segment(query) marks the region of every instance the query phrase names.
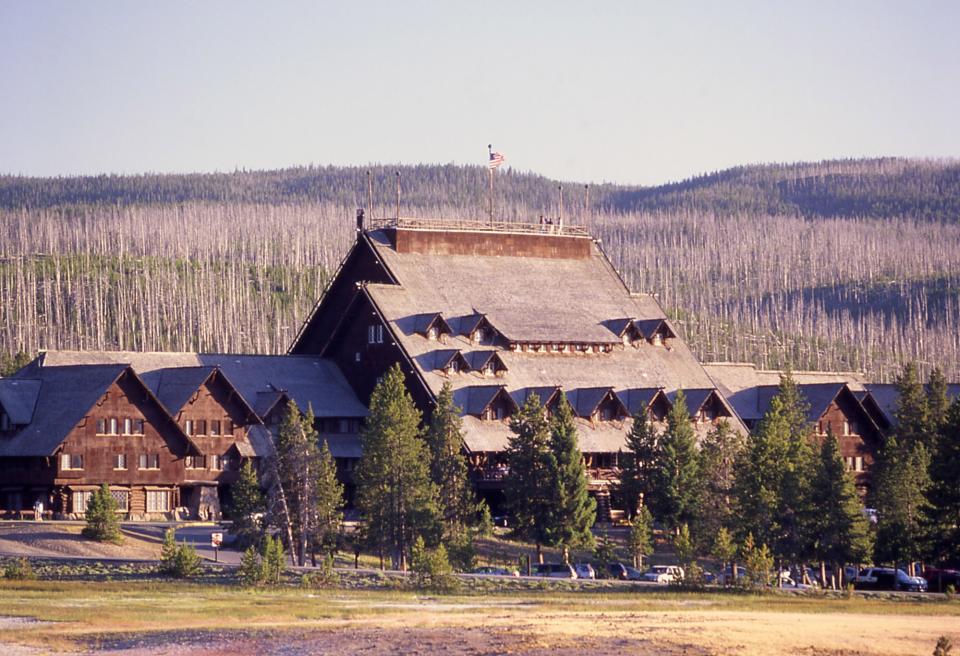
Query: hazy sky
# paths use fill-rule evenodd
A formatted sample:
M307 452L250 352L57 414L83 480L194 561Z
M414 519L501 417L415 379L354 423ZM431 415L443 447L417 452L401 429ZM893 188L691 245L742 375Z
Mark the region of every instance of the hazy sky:
M309 164L426 163L484 163L487 142L506 154L509 165L564 180L653 184L739 164L880 155L958 156L960 147L960 2L883 1L779 2L506 2L414 1L370 2L69 2L0 0L0 172L35 175L229 170Z

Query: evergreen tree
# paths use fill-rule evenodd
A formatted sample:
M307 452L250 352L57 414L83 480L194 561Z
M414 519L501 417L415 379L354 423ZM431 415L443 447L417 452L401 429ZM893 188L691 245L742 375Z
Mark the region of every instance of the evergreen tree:
M839 448L839 443L830 430L821 447L818 467L812 488L812 503L818 509L813 518L814 550L818 558L839 567L849 563L862 563L868 560L872 552L872 538L868 521L862 512L862 506L856 490L852 474L846 470Z
M542 545L551 543L551 528L556 524L552 515L556 500L552 498L554 473L557 467L555 458L550 448L551 434L549 425L537 394L531 394L517 414L511 419L510 428L512 433L505 453L508 466L508 472L504 482L504 492L507 504L512 514L515 535L528 539L536 543L538 560L542 563Z
M310 538L311 545L314 551L319 550L326 552L331 552L335 549L340 530L343 514L342 510L344 505L343 486L337 478L337 467L325 440L321 445L316 458L315 509L316 517L313 523L313 529Z
M431 453L431 479L438 489L443 516L445 537L452 538L462 533L468 524L473 523L477 508L469 480L467 464L463 452L462 422L459 408L454 405L452 387L446 382L440 392L425 437Z
M934 434L935 439L946 421L950 403L946 378L939 367L935 367L932 371L929 378L926 391L929 428ZM931 443L930 448L931 452L935 451L936 445Z
M285 502L282 513L275 517L275 522L283 524L291 541L291 551L298 565L302 566L306 564L307 551L317 526L317 479L319 467L317 443L318 436L314 426L314 418L311 410L303 417L292 399L285 410L276 440L274 459L276 476L273 484L280 488L274 496L282 496Z
M923 442L900 442L897 436L891 435L887 439L874 467L871 497L873 507L877 509L878 521L874 557L877 562L892 563L909 562L922 557L925 515L929 510L926 496L929 486L929 457Z
M700 497L700 459L696 444L696 439L683 393L679 390L667 418L666 430L660 438L655 465L655 485L651 495L651 506L654 513L667 527L676 531L684 524L688 524L695 519Z
M727 421L723 420L705 436L700 452L700 467L702 482L702 495L697 514L698 533L707 541L713 541L721 528L731 528L734 523L734 495L735 465L741 459L745 444L743 436L731 427Z
M112 495L107 484L103 484L98 490L94 491L89 500L85 514L86 524L82 531L83 536L96 541L118 543L122 542L119 521L117 514L118 506L117 502Z
M945 420L941 426L935 454L931 461L930 471L931 483L928 494L931 531L930 555L936 562L947 562L957 559L960 552L960 397L954 400L945 414Z
M731 567L731 574L735 579L736 573L736 565L735 561L737 556L738 550L737 546L731 534L726 527L721 526L717 531L714 542L711 549L711 554L720 562L721 570L723 572L728 565ZM725 581L725 584L730 584L732 581Z
M628 537L628 546L633 559L633 566L642 569L643 565L643 557L653 553L653 519L648 508L644 506L633 516Z
M250 460L245 460L240 471L238 481L232 486L232 502L231 507L232 531L237 537L237 546L241 547L257 543L262 532L262 525L259 517L266 509L266 504L256 472Z
M365 533L368 543L379 551L390 555L394 567L405 571L412 546L417 535L423 536L427 543L434 544L439 540L440 520L436 487L430 479L430 459L427 447L421 438L419 428L421 416L405 388L404 377L399 365L395 364L386 373L371 395L369 416L361 436L363 451L357 471L358 507L364 515Z
M917 444L922 444L929 450L932 445L931 425L927 395L919 380L916 365L912 362L905 365L902 372L895 382L897 393L897 406L894 412L897 439L901 446L909 448Z
M654 476L658 437L655 429L646 412L642 408L633 418L632 427L626 438L626 451L620 453L621 475L616 490L629 517L633 517L640 506L648 504L651 492L654 488Z
M551 543L562 545L566 554L569 547L590 547L594 541L591 530L596 518L596 502L589 494L585 467L578 445L577 430L572 410L565 395L561 395L551 422L549 445L555 467L552 484L554 508L550 514L556 520L552 529Z

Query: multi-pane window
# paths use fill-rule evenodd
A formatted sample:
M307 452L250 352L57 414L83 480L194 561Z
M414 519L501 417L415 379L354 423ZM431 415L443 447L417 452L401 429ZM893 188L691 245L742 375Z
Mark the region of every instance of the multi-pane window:
M62 470L82 470L84 466L82 454L60 454L60 466Z
M223 469L223 457L219 455L211 455L209 461L211 470L218 471Z
M74 513L85 513L93 492L92 490L76 490L71 493L71 511Z
M218 420L210 420L210 426L209 433L211 436L215 436L220 435L221 422Z
M160 468L159 461L159 454L140 454L138 460L139 469L144 470L155 470Z
M170 508L170 492L166 490L146 490L146 509L148 513L152 513L169 512Z
M119 432L119 423L117 418L114 417L109 419L108 434L113 435L117 435Z
M382 344L384 340L384 330L382 324L368 325L368 343L371 344L377 343Z
M197 430L197 435L207 435L207 423L205 419L199 419L193 422L193 427L196 432Z
M190 436L194 435L194 424L193 420L185 420L184 425L184 430L187 435Z
M205 468L206 464L206 460L205 456L201 455L193 455L185 457L185 464L187 468L192 469L201 469Z
M126 454L121 453L119 454L114 454L113 463L113 468L116 470L127 470L127 458Z
M223 423L223 435L233 435L235 427L231 420L225 420Z
M123 434L128 435L132 434L132 418L124 418L123 425Z
M107 420L104 418L98 418L96 424L96 434L102 435L107 433Z
M125 512L129 510L129 492L125 490L110 490L111 495L117 503L117 510L120 511Z

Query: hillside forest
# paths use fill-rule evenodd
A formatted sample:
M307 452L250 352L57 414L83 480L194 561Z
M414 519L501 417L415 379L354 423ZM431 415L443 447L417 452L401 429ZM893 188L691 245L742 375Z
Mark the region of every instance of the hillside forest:
M659 187L567 184L506 168L497 172L493 206L497 220L535 222L542 215L589 227L632 290L654 292L702 361L749 361L768 368L862 370L878 381L891 381L907 361L917 361L923 375L938 364L950 380L960 378L960 162L933 160L876 159L741 167ZM487 170L481 167L438 166L313 167L211 174L36 178L0 175L0 354L6 366L41 349L120 349L282 353L288 348L354 239L355 209L363 206L371 217L395 216L398 199L402 216L475 219L487 217Z

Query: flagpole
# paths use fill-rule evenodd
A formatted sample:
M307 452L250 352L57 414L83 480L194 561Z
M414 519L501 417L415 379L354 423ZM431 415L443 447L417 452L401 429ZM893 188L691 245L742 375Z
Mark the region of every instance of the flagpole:
M488 212L491 228L493 225L493 195L494 173L494 168L488 163L489 184L488 191L488 203L489 207ZM488 144L489 160L492 160L492 144Z

